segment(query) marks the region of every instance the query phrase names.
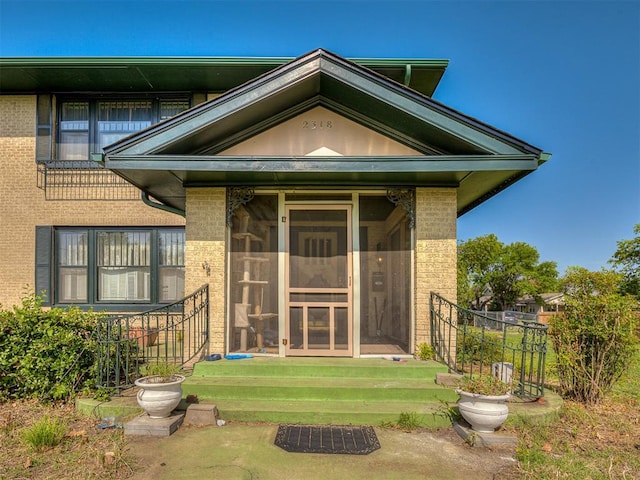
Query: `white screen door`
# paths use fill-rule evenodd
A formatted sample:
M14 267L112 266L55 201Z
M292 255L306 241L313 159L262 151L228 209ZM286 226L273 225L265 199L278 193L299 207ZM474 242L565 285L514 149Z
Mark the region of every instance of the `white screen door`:
M287 299L286 330L287 337L286 355L323 356L352 356L352 253L351 230L351 207L343 205L291 205L286 208L287 273L286 294Z

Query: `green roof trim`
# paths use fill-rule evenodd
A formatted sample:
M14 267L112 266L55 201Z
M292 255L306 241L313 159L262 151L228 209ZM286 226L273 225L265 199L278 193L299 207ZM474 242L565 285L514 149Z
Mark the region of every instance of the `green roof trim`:
M55 92L97 92L101 91L118 92L188 91L220 93L236 87L273 69L293 61L294 57L226 57L186 56L182 57L155 56L147 57L0 57L0 94ZM425 95L432 96L448 65L448 60L441 59L395 58L355 58L351 61L388 77ZM181 76L175 78L179 70Z
M282 65L295 59L297 57L243 57L169 56L159 56L139 57L117 56L113 57L99 56L97 57L0 57L0 63L1 67L14 66L75 66L124 65L150 64L155 65L217 65L221 66L236 65ZM444 59L396 58L345 58L348 60L369 68L394 67L412 65L424 67L447 68L449 61Z
M491 155L447 156L443 155L423 156L328 156L252 157L215 155L211 156L193 155L134 155L120 154L108 160L108 168L116 170L171 170L175 175L176 171L223 172L237 171L246 173L301 172L311 175L321 171L334 172L370 172L377 175L389 172L442 172L512 170L535 170L540 162L537 156L529 154L513 155Z

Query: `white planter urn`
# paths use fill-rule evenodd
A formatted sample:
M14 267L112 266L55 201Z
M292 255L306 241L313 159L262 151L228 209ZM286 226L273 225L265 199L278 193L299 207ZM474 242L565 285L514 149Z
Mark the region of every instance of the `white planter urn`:
M474 431L481 433L492 433L505 422L508 416L508 406L505 402L510 398L510 394L502 395L488 395L476 394L457 389L456 391L460 396L458 403L458 407L461 415L471 426Z
M182 375L172 375L168 380L163 377L155 375L143 377L136 380L135 385L141 388L137 394L137 401L141 408L152 418L164 418L168 417L181 401L182 395L182 383L186 378Z

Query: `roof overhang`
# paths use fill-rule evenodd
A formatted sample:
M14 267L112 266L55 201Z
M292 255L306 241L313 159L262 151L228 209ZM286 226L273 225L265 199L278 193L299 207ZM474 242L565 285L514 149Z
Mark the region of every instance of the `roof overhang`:
M458 189L458 211L460 215L525 175L537 169L540 160L533 155L441 156L377 157L277 157L243 158L227 156L190 156L156 155L151 159L145 155L135 156L120 156L108 161L108 167L121 175L142 190L150 193L165 204L184 211L185 188L210 186L240 186L325 188L329 185L336 187L382 188L399 187L452 187ZM480 191L484 192L483 196L477 197Z
M548 158L540 149L418 93L368 69L323 50L316 50L271 71L217 98L105 148L104 165L165 205L183 210L185 206L185 189L192 187L238 185L266 187L270 186L305 187L324 186L369 188L408 186L455 187L458 192L458 215L462 214L536 169ZM361 156L319 157L297 156L224 156L224 150L317 106L321 106L414 149L418 153L407 156Z
M0 94L87 92L169 92L180 91L222 93L252 80L293 60L291 57L47 57L41 58L6 57L0 59ZM353 58L353 62L374 71L425 95L432 96L449 62L443 59Z

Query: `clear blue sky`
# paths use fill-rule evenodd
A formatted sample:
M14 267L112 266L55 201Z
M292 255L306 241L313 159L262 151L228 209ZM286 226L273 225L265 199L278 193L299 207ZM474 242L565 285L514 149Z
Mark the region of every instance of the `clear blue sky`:
M540 147L554 156L542 168L459 219L457 236L462 240L494 232L504 243L523 241L537 247L543 261L557 261L561 273L572 264L596 270L606 265L620 239L633 238L632 226L640 221L640 1L615 2L557 1L356 1L200 1L0 0L0 56L298 56L320 47L345 57L444 58L451 62L433 98Z

